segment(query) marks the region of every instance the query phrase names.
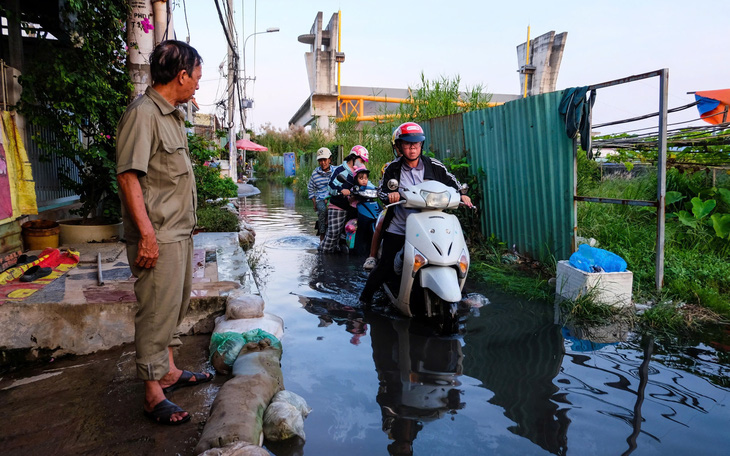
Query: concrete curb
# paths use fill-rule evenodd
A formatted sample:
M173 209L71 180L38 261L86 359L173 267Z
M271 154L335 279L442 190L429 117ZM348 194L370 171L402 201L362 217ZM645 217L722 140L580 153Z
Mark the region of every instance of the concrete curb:
M80 252L82 260L76 268L22 301L6 301L0 305L0 324L5 329L0 332L0 366L17 361L44 359L68 354L83 355L133 342L134 332L134 316L138 307L133 292L134 280L129 269L123 244L119 243L70 245ZM194 236L196 268L190 310L181 328L185 334L211 333L215 318L225 311L225 297L232 290L242 288L251 293L258 293L245 253L238 245L238 233L201 233ZM99 252L106 261L102 264L103 286L98 285L97 256Z

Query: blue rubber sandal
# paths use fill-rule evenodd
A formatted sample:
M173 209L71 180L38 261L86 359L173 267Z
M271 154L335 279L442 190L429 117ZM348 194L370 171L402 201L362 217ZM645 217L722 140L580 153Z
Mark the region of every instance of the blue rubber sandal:
M169 425L178 425L186 422L190 420L190 413L180 420L176 421L171 420L172 415L176 413L185 412L180 407L166 399L156 405L151 412L144 410L144 415L156 422Z
M206 373L193 373L184 369L182 373L177 381L173 384L167 387L163 388L163 392L166 394L170 393L180 388L185 387L195 386L212 380L213 376L212 374L206 375ZM196 381L190 381L194 377Z

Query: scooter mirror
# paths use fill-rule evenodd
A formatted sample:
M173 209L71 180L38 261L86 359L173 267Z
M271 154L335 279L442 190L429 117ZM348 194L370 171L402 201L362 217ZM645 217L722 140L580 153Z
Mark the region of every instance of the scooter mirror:
M397 180L396 179L392 179L387 182L387 186L389 190L394 191L398 189L399 184Z
M341 174L339 174L336 178L336 180L342 183L347 183L347 179Z
M460 191L460 193L465 195L467 192L469 188L468 184L464 183L465 184L462 184L459 191Z

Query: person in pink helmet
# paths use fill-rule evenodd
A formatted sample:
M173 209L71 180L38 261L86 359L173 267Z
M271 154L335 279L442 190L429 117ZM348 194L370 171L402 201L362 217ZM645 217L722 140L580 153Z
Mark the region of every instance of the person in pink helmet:
M336 168L333 172L329 182L330 192L331 197L328 208L328 217L327 231L323 240L320 245L319 250L325 253L332 253L340 251L339 240L340 234L347 219L351 218L353 212L348 200L352 188L355 184L353 173L354 168L365 167L365 163L369 162L369 154L367 149L361 145L355 145L345 158L344 162Z

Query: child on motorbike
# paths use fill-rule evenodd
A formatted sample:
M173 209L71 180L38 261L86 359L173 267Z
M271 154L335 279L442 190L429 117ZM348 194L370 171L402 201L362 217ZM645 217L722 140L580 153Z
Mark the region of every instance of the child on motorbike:
M376 193L376 188L368 179L370 172L366 167L356 167L353 171L354 184L352 188L352 192L349 198L351 206L357 209L357 225L356 250L358 254L366 254L370 249L375 223L380 212L381 208L377 200ZM365 194L364 190L372 190L370 195Z
M352 170L354 180L354 184L352 190L356 192L361 190L368 189L377 189L369 180L370 170L364 167L358 167ZM351 195L349 198L352 206L356 207L359 200L356 195Z
M324 238L320 245L320 251L325 253L344 252L339 243L340 235L348 217L350 205L347 197L349 196L354 182L352 170L357 167L364 167L364 163L368 162L369 153L366 148L361 145L355 145L345 158L344 162L334 170L329 182L329 189L331 197L328 209L328 221L327 230Z

